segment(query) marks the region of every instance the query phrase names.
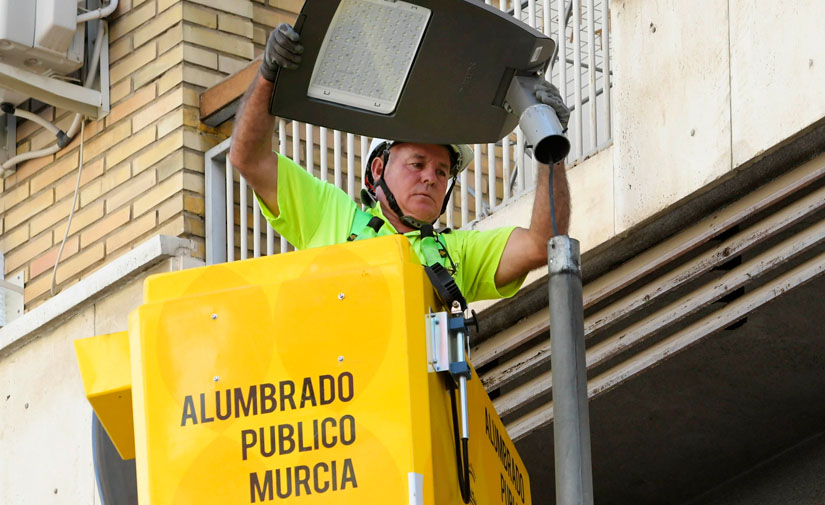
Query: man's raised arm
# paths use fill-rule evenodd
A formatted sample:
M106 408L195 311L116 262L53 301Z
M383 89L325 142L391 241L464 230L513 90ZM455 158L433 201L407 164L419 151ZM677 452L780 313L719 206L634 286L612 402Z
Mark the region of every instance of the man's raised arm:
M547 243L553 234L551 215L551 209L555 216L558 235L568 234L570 215L570 199L564 161L553 166L553 209L550 208L549 187L549 166L540 165L534 203L529 228L516 228L510 236L499 263L495 276L496 285L502 287L532 270L547 264ZM564 103L557 88L544 80L535 88L537 99L553 108L564 128L568 123L570 112Z
M547 243L552 235L552 223L550 215L549 194L549 169L547 165L540 165L538 180L529 228L516 228L510 236L503 253L495 277L496 286L501 287L535 269L547 264ZM569 191L564 162L554 165L553 174L554 209L558 235L567 234L569 229L570 213L570 204Z
M279 68L295 69L300 62L303 48L299 43L299 35L287 24L282 24L270 33L259 73L255 77L243 97L237 113L230 150L229 159L275 216L279 214L277 198L277 157L273 150L272 139L276 118L269 113L269 103L274 87L274 82Z

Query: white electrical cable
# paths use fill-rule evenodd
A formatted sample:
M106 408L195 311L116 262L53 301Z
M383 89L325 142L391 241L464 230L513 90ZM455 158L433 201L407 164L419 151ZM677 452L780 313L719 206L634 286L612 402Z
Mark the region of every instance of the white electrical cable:
M51 296L55 296L56 276L60 260L68 237L74 213L80 186L83 163L83 155L84 141L83 137L84 131L84 122L81 120L81 125L79 153L79 162L77 178L71 207L63 239L57 255L53 269L50 287Z
M78 126L80 127L80 137L78 171L72 203L65 231L53 269L50 287L50 292L53 297L56 293L55 291L56 283L56 276L61 257L68 237L78 197L84 160L83 154L84 146L84 138L85 122L82 114L77 113L67 133L70 138L74 137ZM107 24L102 18L99 22L98 36L95 45L91 65L91 69L85 81L85 87L90 87L95 78L98 64L102 48L102 42L106 34L107 28ZM111 5L117 6L117 0L112 0Z
M51 147L18 155L11 158L1 165L0 166L3 169L2 174L3 179L15 173L15 171L10 169L10 167L24 161L53 154L59 150L59 146L56 144Z
M32 159L50 155L59 151L61 147L57 143L47 148L18 155L9 159L0 166L0 175L3 178L7 177L14 173L10 168L19 163ZM107 23L103 20L99 20L98 36L95 42L89 73L83 85L88 88L93 83L96 76L99 61L102 50L103 41L106 36L107 28ZM82 114L76 114L70 127L66 133L69 140L73 139L78 129L81 125ZM27 111L16 109L14 115L27 119L31 119L52 131L50 127L42 123L43 119L38 116L34 115L37 119L32 118L20 113L32 114ZM112 0L113 4L117 5L117 0ZM58 131L57 127L48 123ZM54 130L53 133L58 134Z
M117 8L118 4L118 0L110 0L109 4L105 7L100 8L96 10L91 11L81 14L77 16L77 22L78 24L98 19L104 18L110 15Z
M50 131L55 135L56 135L61 131L57 126L41 117L38 115L28 111L20 109L15 109L14 115L21 118L25 119L30 120L40 125Z

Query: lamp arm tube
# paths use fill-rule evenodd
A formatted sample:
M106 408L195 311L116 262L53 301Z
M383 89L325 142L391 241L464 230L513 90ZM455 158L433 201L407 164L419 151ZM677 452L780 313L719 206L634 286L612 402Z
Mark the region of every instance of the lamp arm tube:
M540 162L546 164L556 163L566 158L570 148L570 143L564 134L564 130L553 108L540 102L535 95L534 88L540 78L536 76L514 76L505 96L505 104L519 120L519 125L533 148L535 158Z

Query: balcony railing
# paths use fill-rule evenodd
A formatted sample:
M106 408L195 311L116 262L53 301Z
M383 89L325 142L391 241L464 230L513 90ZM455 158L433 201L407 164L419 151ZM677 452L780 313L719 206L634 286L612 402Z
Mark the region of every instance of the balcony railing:
M486 4L496 6L550 36L558 43L557 56L547 78L558 87L572 111L568 131L572 146L567 165L580 161L612 142L611 105L612 75L610 69L609 0L532 0L512 2L505 0L487 0ZM231 167L227 157L231 138L206 153L206 232L207 262L213 263L286 252L292 247L264 223L256 202L244 179ZM517 129L497 143L474 145L475 161L462 175L440 224L452 228L469 227L535 186L536 163L521 131ZM370 138L299 122L280 120L275 133L279 152L287 154L320 179L331 182L356 199L359 191Z

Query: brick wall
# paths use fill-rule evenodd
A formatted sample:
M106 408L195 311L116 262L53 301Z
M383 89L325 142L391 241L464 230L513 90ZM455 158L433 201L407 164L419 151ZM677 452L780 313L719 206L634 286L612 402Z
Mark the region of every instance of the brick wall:
M198 245L195 255L204 258L204 152L231 134L231 122L213 130L198 121L198 94L244 66L260 52L271 28L284 21L292 22L304 1L298 0L121 0L117 11L109 18L111 110L106 117L86 123L83 138L83 165L77 204L56 277L57 290L66 288L156 233L192 238ZM6 276L23 271L25 275L25 303L28 311L49 298L53 266L65 231L77 177L80 154L80 135L57 154L19 164L16 173L2 181L0 196L0 251L4 253ZM18 154L53 144L53 136L32 122L20 121L17 134ZM74 114L48 106L36 112L66 131Z

